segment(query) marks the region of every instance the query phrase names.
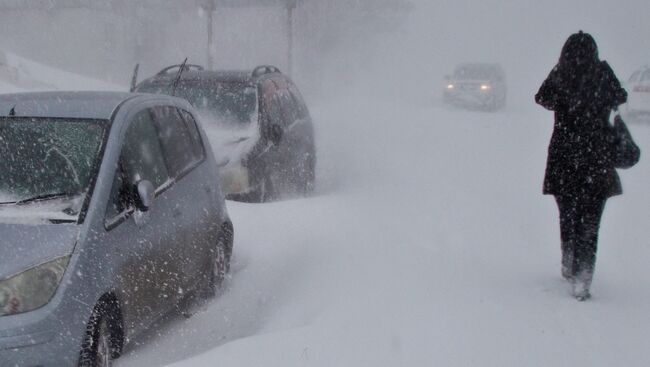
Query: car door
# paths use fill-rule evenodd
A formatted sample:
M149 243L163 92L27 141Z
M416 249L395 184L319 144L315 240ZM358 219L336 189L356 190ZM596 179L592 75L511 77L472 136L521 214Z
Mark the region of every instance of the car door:
M120 266L117 281L120 299L122 300L125 325L127 329L141 330L173 304L173 280L166 268L166 254L172 229L168 222L170 211L164 198L157 194L152 207L145 213L141 213L136 210L136 185L143 180L150 181L159 194L169 182L169 177L156 131L149 111L145 109L134 115L129 124L124 137L119 161L114 178L111 193L107 207L105 226L112 243L117 243L117 250L122 253L123 261Z
M161 106L153 108L154 120L159 132L162 150L170 176L175 183L164 193L172 206L171 224L174 232L169 252L170 272L175 275L179 293L183 293L194 288L204 272L210 256L209 240L206 235L213 223L208 223L211 202L210 196L212 182L206 182L195 169L205 159L205 152L196 125L190 127L188 119L195 124L194 120L186 110L184 119L180 110L172 106Z

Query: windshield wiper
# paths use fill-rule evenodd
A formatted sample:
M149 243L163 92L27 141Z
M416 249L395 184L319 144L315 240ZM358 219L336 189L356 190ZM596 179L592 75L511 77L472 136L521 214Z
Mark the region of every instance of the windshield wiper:
M41 201L51 200L61 198L67 198L79 195L76 193L70 193L64 192L62 193L51 193L39 195L32 197L24 199L12 203L10 204L21 205ZM6 204L5 202L1 204Z

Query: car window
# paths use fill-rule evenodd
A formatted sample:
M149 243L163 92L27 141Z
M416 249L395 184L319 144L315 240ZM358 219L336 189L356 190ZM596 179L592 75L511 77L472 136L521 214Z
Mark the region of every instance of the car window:
M169 173L171 177L178 177L185 173L196 161L192 145L192 140L190 132L185 122L176 108L169 106L161 106L153 109L154 120L158 128L162 148Z
M133 195L134 191L129 189L128 185L125 184L126 180L124 179L124 175L119 166L118 169L115 173L114 179L112 185L106 212L106 218L110 220L134 205L134 201Z
M282 126L283 124L282 120L281 100L279 95L280 94L276 93L269 98L265 98L264 108L266 113L266 116L270 124L276 124Z
M167 182L169 177L163 156L160 142L158 138L158 132L153 123L152 117L149 110L143 110L135 116L126 133L122 150L112 186L106 216L108 218L112 218L132 206L134 201L137 184L141 181L146 180L150 181L153 185L157 189Z
M633 73L629 79L628 82L632 83L638 81L638 79L641 73L641 71L637 71Z
M135 185L142 180L150 180L156 189L167 181L169 177L162 153L161 145L158 137L158 133L153 123L151 115L148 110L144 110L136 116L127 131L122 152L121 162L123 166L125 177L129 184Z
M646 70L641 79L642 82L650 81L650 70Z
M205 152L203 144L198 128L196 121L192 115L188 111L180 110L183 119L186 124L190 134L192 151L194 155L194 160L198 161L202 160L205 156Z
M297 88L292 84L289 88L290 95L291 95L294 101L294 105L296 106L296 110L298 118L303 119L307 119L309 116L308 110L300 93Z
M291 124L298 119L297 112L297 108L295 104L294 100L287 89L282 89L278 94L278 98L283 117L282 122L287 126Z

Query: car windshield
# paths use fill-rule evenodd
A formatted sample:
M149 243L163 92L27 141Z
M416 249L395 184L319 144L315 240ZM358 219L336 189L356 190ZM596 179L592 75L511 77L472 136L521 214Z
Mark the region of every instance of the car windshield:
M493 67L482 65L462 65L464 66L457 67L454 72L454 77L457 79L469 79L484 80L494 78L497 74Z
M0 120L0 203L0 210L4 210L8 207L28 207L28 204L41 203L54 200L69 202L65 208L68 213L78 213L83 200L79 200L88 190L97 166L105 130L104 125L91 121L73 121L62 119L37 119L9 118Z
M250 84L239 82L202 82L184 81L179 83L175 95L187 100L204 116L211 116L210 120L235 127L247 125L256 120L257 112L257 97L256 88ZM147 85L137 89L141 92L164 94L171 94L171 85Z

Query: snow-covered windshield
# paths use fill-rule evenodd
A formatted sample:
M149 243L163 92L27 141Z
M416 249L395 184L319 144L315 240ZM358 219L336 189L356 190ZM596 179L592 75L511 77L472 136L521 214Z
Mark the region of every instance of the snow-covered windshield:
M175 95L187 100L204 116L213 116L206 121L228 125L232 127L241 127L241 125L247 125L256 120L258 103L257 98L256 88L248 83L236 82L222 82L208 80L204 81L181 81L177 87ZM171 85L143 85L137 91L149 93L171 94Z
M104 125L91 121L73 121L62 119L41 119L8 118L0 120L0 203L0 210L4 211L14 204L26 206L48 200L67 200L70 206L67 207L69 213L78 213L82 200L77 200L86 193L95 174L105 130Z

